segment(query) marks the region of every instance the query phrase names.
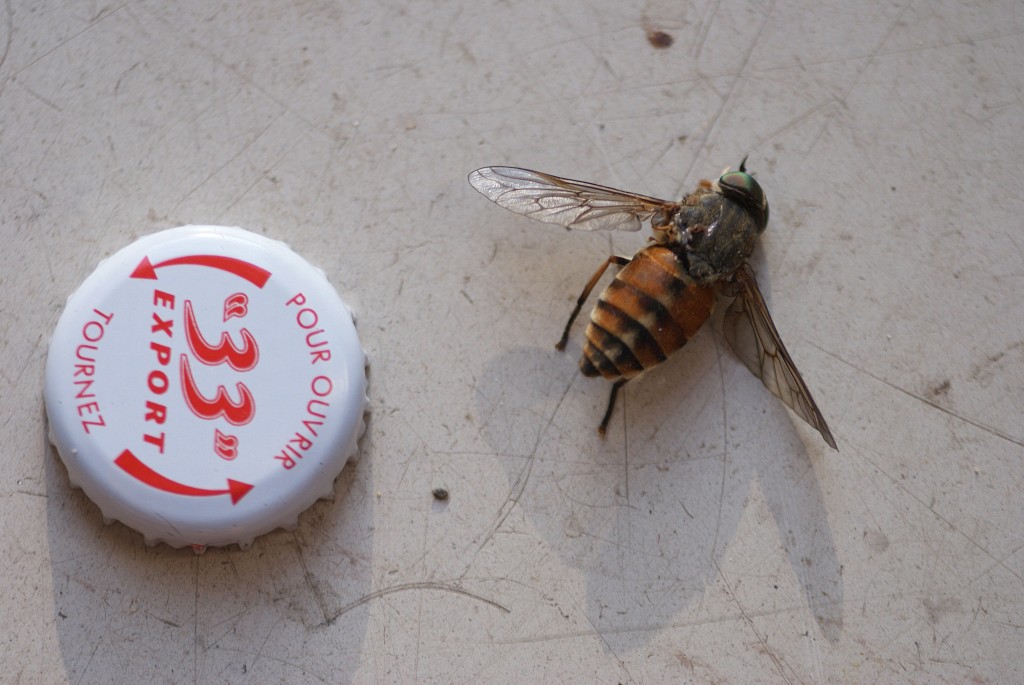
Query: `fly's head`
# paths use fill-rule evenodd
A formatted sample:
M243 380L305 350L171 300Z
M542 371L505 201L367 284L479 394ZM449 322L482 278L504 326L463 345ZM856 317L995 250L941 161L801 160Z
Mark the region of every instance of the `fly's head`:
M758 233L763 232L767 224L769 215L769 208L765 194L760 185L745 169L746 158L745 156L737 171L726 170L715 184L715 190L724 196L736 202L746 209L754 219Z

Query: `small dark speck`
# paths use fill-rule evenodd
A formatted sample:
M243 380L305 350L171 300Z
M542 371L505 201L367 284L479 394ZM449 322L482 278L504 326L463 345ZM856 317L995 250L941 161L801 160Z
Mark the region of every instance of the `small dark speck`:
M671 46L674 42L674 38L666 32L648 29L647 32L647 39L652 46L658 49L665 49Z
M890 190L893 192L896 192L896 187L894 186L890 186Z
M449 493L447 489L438 487L440 488L435 488L432 492L433 497L438 500L443 501L447 500L449 497Z
M933 387L928 392L932 397L946 396L951 388L951 382L947 379Z

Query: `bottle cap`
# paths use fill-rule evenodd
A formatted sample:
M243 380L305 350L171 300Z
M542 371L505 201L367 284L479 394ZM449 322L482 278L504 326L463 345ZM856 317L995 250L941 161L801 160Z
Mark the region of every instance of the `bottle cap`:
M148 544L164 542L174 547L238 544L247 548L256 535L297 525L298 515L319 498L333 496L333 481L356 450L366 407L366 360L349 310L322 273L281 243L235 227L185 226L146 236L103 261L68 300L51 340L45 374L45 397L52 441L66 465L71 481L99 506L107 523L115 519L143 533Z

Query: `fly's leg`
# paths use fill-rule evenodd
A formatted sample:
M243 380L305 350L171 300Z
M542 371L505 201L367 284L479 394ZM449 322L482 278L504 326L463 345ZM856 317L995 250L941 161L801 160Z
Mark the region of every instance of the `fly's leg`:
M584 303L589 296L594 287L609 265L614 264L618 266L623 266L629 263L632 259L625 257L612 255L601 265L593 275L587 284L579 297L576 305L567 323L561 338L555 346L557 350L561 351L565 349L571 326L578 316Z
M606 433L606 429L611 417L614 407L618 391L629 379L623 378L619 378L612 386L606 411L602 420L598 428L598 433L603 437Z

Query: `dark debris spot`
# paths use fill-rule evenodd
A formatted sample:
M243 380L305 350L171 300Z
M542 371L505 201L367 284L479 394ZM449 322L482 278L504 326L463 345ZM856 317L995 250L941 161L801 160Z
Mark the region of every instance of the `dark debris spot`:
M648 41L652 46L658 49L665 49L671 46L674 42L674 38L669 34L665 32L651 29L648 29L646 33Z
M928 393L933 397L946 396L951 388L951 381L947 379L929 389Z

